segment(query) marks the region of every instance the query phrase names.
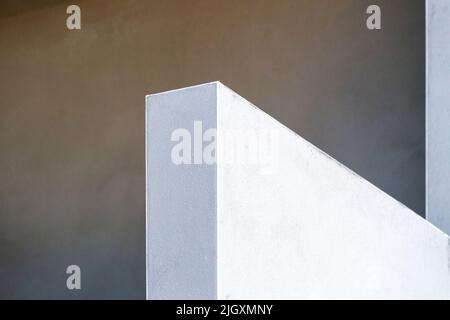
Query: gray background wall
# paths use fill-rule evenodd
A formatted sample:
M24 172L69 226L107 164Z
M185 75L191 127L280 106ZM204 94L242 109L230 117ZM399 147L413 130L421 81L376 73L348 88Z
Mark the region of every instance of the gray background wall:
M23 1L3 0L0 7L0 298L145 298L145 193L144 94L216 80L220 80L349 167L420 214L424 213L424 90L425 86L424 37L424 1L402 0L332 0L276 1L272 0L152 1L74 1L82 9L82 30L70 31L65 27L67 1ZM68 291L65 286L65 268L70 264L79 264L82 270L82 291ZM382 31L370 31L365 27L366 9L372 3L382 7Z

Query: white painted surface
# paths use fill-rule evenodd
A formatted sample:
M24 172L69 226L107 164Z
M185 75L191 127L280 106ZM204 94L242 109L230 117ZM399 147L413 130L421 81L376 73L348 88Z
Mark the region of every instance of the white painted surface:
M226 163L223 155L228 152L228 145L218 144L218 163L212 167L217 177L217 190L209 173L200 179L185 174L164 184L165 193L181 192L182 201L172 198L177 208L166 215L164 201L157 208L158 223L163 225L166 218L174 228L153 229L154 235L148 235L149 260L147 273L154 275L147 280L150 293L156 285L161 292L170 293L158 298L191 298L190 291L194 291L196 297L211 298L210 288L217 288L216 297L220 299L273 299L332 298L345 299L450 298L449 259L449 239L446 235L406 207L348 169L221 84L217 83L216 105L211 106L217 114L218 140L230 131L241 132L251 129L261 133L270 131L278 134L277 157L278 165L267 171L267 162L262 169L258 164ZM216 261L204 260L196 253L191 258L201 260L194 262L186 258L190 252L198 253L206 241L215 245L215 254L208 251L210 256L216 256ZM211 204L208 193L203 190L215 190L216 211L206 210L203 219L190 208L202 208L202 203ZM209 276L213 267L216 278L207 277L192 283L191 274L199 275L197 268L200 261ZM248 138L234 140L232 147L244 150L252 147ZM195 95L186 100L177 95L173 111L177 112L176 104L195 106ZM179 281L158 277L153 268L171 271ZM193 178L202 192L198 198L185 189L190 183ZM184 223L186 213L194 216L197 224L193 233ZM166 113L161 121L169 123L173 117L183 122L178 114ZM169 247L172 253L184 252L181 259L163 253ZM156 184L147 190L149 199L153 197L152 192L160 193ZM149 204L147 215L150 226L155 213ZM153 241L159 243L158 251L152 252ZM177 236L177 231L186 234L185 241ZM161 146L153 152L168 151L167 147ZM197 87L183 89L186 93L199 89ZM148 156L150 165L155 155L150 152ZM160 161L161 168L166 172L163 167L170 164ZM164 246L165 241L179 247ZM213 281L205 287L204 281ZM200 121L201 113L194 116ZM187 167L178 170L193 170ZM166 156L157 155L161 160Z
M171 149L177 143L170 140L173 131L182 128L192 131L195 120L202 120L204 128L216 128L216 83L147 96L146 105L147 146L146 151L147 223L146 233L147 249L147 299L216 299L216 187L216 165L176 165L171 160Z
M428 220L446 232L450 233L450 0L427 0L427 95L426 118L426 137L427 141L426 156L426 173L427 177L426 190L426 215Z
M219 85L218 96L218 120L219 132L231 128L260 128L264 130L277 130L279 134L279 170L277 174L262 175L257 168L218 165L218 298L240 299L359 298L389 299L406 298L450 298L450 288L448 252L449 248L447 236L415 213L339 163L224 86Z

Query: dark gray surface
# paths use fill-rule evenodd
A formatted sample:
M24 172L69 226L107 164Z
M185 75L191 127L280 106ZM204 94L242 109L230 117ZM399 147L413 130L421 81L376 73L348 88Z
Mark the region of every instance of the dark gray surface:
M217 80L221 81L394 197L422 215L424 206L424 1L404 0L377 0L382 10L382 31L368 31L365 25L367 6L375 2L363 0L302 0L124 1L120 0L90 1L79 0L82 13L82 31L68 31L65 25L67 1L55 3L48 1L25 8L23 1L14 9L15 1L0 2L0 12L8 5L7 13L0 18L0 218L0 298L145 298L145 179L144 98L146 94ZM67 264L80 264L83 276L81 292L68 291L65 286Z

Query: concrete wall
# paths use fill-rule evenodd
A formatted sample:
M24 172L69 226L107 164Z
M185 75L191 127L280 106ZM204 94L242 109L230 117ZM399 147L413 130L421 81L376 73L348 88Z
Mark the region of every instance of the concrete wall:
M216 83L195 87L188 90L179 90L148 96L146 104L147 134L147 149L146 153L147 169L147 241L147 298L152 299L216 299L217 258L216 227L216 201L217 197L216 186L217 169L215 164L209 165L192 164L188 165L178 165L172 161L172 148L180 143L189 143L192 153L188 158L193 159L194 145L203 149L203 131L217 127L217 100ZM190 135L189 141L183 136L172 136L177 129L186 130ZM194 137L194 123L200 119L202 127L199 136Z
M284 0L208 1L78 0L82 13L82 30L69 32L65 27L66 8L72 1L45 0L27 1L5 0L0 2L0 169L0 298L145 298L145 184L144 95L151 93L216 80L222 80L256 103L264 110L419 213L424 212L424 2L411 0L377 0L382 9L382 31L370 31L365 27L366 9L374 1L364 0ZM67 291L65 268L70 264L79 264L83 273L83 290Z
M426 133L427 145L426 160L427 186L426 190L427 198L426 216L428 220L446 232L450 234L450 199L449 195L450 185L450 131L449 127L450 121L450 92L449 88L450 80L450 5L449 1L441 0L429 0L427 8L427 80Z
M224 86L218 85L218 135L229 130L244 132L250 128L259 135L275 131L277 144L271 149L277 154L271 158L278 162L269 172L265 161L252 165L225 165L220 156L217 165L217 233L217 270L217 298L222 299L450 299L449 251L450 247L448 236L412 211L305 140ZM246 138L234 139L233 148L246 149L250 147ZM226 152L229 145L225 145L225 150L218 149L218 153Z
M148 234L148 290L150 299L172 298L236 299L450 299L449 248L448 236L412 211L220 83L213 83L150 96L147 102L148 114ZM189 163L175 164L171 159L171 152L181 141L170 141L171 134L180 128L186 129L193 138L189 142L191 155L196 152L194 139L199 138L193 128L194 121L203 121L204 132L216 122L215 115L217 119L216 163ZM166 180L177 180L176 185Z

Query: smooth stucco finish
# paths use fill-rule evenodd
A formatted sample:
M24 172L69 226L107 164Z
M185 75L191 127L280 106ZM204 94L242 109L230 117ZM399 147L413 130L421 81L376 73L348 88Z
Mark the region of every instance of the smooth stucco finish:
M216 297L216 165L178 165L172 162L171 155L172 147L179 143L171 141L173 132L178 129L185 129L192 133L192 146L196 143L194 135L194 121L202 120L203 130L216 127L216 83L147 96L146 102L147 140L147 229L147 299L212 299ZM200 144L204 134L201 131Z
M217 262L216 279L208 278L217 289L217 299L250 299L349 298L365 299L430 298L450 298L449 259L449 239L445 234L403 205L332 158L220 83L169 92L164 94L174 113L166 112L160 120L166 133L166 123L180 117L178 109L184 110L186 104L196 106L196 98L202 106L202 95L191 99L179 99L180 92L202 92L207 95L217 94L217 104L208 104L213 110L205 114L195 113L196 119L209 121L211 113L217 112L217 165L201 165L217 172L217 181L207 176L194 179L201 193L196 198L183 187L191 183L190 173L193 165L182 165L175 170L183 171L176 183L165 185L162 191L148 188L149 199L161 193L179 191L180 203L175 199L177 211L166 211L169 205L164 202L155 212L150 205L147 215L150 225L154 215L158 216L158 226L177 218L180 233L191 232L191 227L182 225L189 208L199 208L205 203L202 190L215 190L216 211L208 211L202 220L198 215L196 230L203 233L181 244L182 250L195 253L207 241L214 243ZM272 150L276 152L271 170L267 170L267 163L231 162L225 158L230 148L249 150L253 147L247 135L237 135L231 144L222 137L231 132L249 133L248 129L261 136L268 132L275 133L277 144ZM171 268L173 258L161 255L158 268L172 270L174 278L197 273L190 259L183 265L183 256L177 269ZM153 256L151 239L160 243L177 241L177 233L156 231L155 236L149 232L149 256ZM149 279L148 287L161 286L168 293L178 284L168 279L161 281ZM190 286L182 289L186 298L205 284L189 282ZM163 172L174 170L170 161L160 163ZM148 152L149 164L154 157L158 159L171 156ZM167 147L151 140L161 148L155 152L171 153ZM183 125L191 128L192 117L187 116ZM154 273L155 264L150 259L148 274ZM208 268L215 264L195 256ZM160 136L149 127L148 135ZM210 298L207 293L203 291L203 297ZM209 215L218 216L213 221Z
M450 2L446 0L427 0L427 95L426 118L426 137L427 141L426 158L426 173L427 177L426 190L426 215L428 220L446 232L450 232L450 40Z
M254 128L256 132L273 131L278 133L278 170L268 174L262 174L258 166L221 165L219 157L217 182L218 224L218 297L226 299L348 299L413 299L450 298L449 257L449 239L445 234L409 209L308 142L224 86L219 85L218 98L218 116L219 136L222 130ZM245 146L245 138L234 142Z

